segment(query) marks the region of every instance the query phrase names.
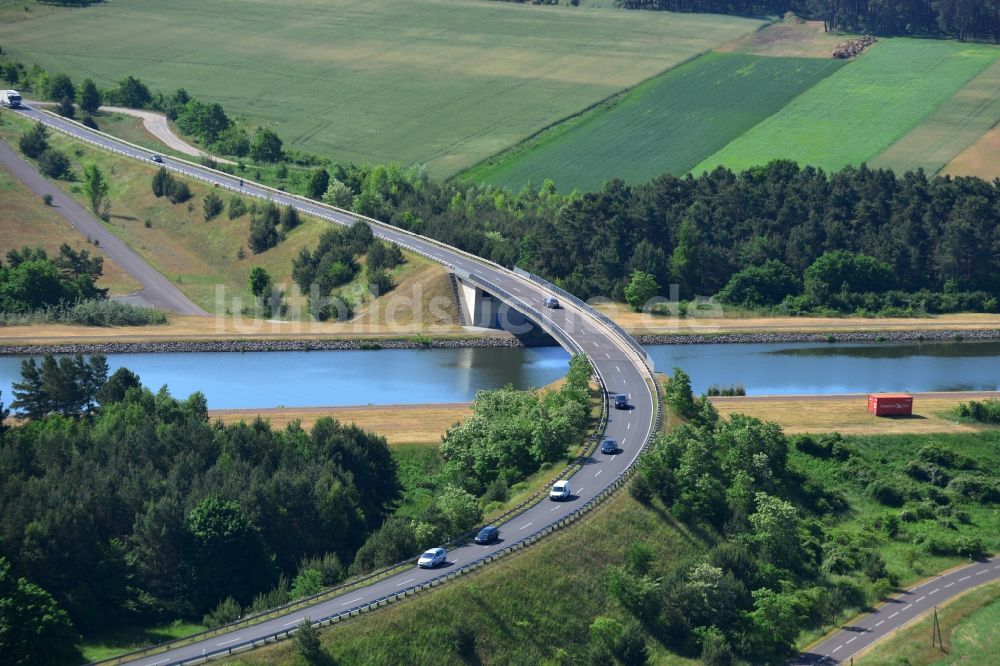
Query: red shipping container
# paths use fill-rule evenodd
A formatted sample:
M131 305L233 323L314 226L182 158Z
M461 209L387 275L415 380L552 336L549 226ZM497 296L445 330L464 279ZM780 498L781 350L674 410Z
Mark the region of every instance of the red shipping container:
M907 394L870 394L868 397L868 412L878 416L891 416L912 415L913 396Z

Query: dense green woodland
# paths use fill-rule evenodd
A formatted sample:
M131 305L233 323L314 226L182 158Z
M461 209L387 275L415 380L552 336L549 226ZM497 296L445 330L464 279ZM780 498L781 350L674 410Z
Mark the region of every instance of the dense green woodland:
M687 12L704 12L747 15L781 15L790 11L802 16L824 21L827 31L861 32L885 35L918 35L951 36L961 39L985 39L1000 42L1000 2L996 0L726 0L616 0L616 5L628 9L645 9Z
M109 376L104 356L47 356L40 362L24 360L21 381L14 383L11 406L26 424L0 428L0 635L23 599L42 598L38 612L51 620L52 643L16 654L25 663L72 660L77 631L89 637L115 627L146 626L182 618L220 624L318 592L347 575L402 561L471 529L482 519L484 505L505 500L506 490L546 464L565 462L569 447L579 441L588 422L590 365L584 357L573 358L565 386L545 394L506 388L479 394L470 420L449 430L443 450L447 462L434 501L396 516L402 490L395 461L382 437L324 417L307 433L296 422L279 432L261 420L227 426L209 421L204 396L197 392L184 401L142 387L138 377L124 367ZM45 648L60 652L60 659L33 650ZM0 404L0 424L8 413Z
M308 434L295 424L276 432L264 421L226 426L209 421L203 396L196 393L184 401L138 387L138 378L123 369L99 383L101 359L63 358L59 363L49 358L39 366L25 362L25 379L15 387L14 407L35 418L24 425L4 429L0 443L0 553L10 561L14 572L49 592L84 635L115 625L200 617L229 595L246 607L276 586L289 588L281 579L308 568L334 570L354 559L355 552L390 513L399 494L395 465L383 438L324 418Z
M928 177L921 171L897 175L890 171L851 166L833 174L782 160L736 174L723 168L696 177L664 175L637 187L612 179L597 193L559 195L550 182L514 193L495 187L429 181L417 171L384 166L334 167L330 187L345 185L354 193L353 209L444 241L507 266L518 265L552 279L580 297L610 296L620 301L635 270L652 275L663 293L667 284L679 283L681 299L720 294L733 303L791 313L828 310L909 313L997 309L996 295L1000 288L1000 183L973 178ZM759 294L746 290L748 269L753 279L765 276Z

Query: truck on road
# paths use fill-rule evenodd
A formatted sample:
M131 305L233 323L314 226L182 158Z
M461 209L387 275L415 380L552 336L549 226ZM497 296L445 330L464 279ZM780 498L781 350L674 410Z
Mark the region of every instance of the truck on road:
M21 97L18 91L9 89L0 91L0 105L13 109L20 108L21 104Z

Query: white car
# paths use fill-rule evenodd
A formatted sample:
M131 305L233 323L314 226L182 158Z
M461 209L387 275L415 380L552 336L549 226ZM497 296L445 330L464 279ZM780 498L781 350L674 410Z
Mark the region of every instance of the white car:
M549 496L551 500L556 501L568 500L571 496L571 490L569 480L559 480L551 488Z
M434 568L444 563L446 558L446 552L444 548L433 548L423 553L418 560L418 566L422 568Z

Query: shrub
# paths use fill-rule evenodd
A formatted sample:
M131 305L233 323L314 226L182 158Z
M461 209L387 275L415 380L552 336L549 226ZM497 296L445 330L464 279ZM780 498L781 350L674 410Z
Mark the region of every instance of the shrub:
M186 202L191 198L192 194L189 187L186 182L170 177L169 176L166 194L170 201L175 204Z
M67 156L63 153L53 148L49 148L42 153L38 158L39 170L45 175L54 179L58 179L66 177L70 172L70 162Z
M224 208L224 204L221 198L215 192L210 192L203 197L203 214L206 221L212 219L220 214Z
M892 507L901 507L904 502L904 498L898 489L884 482L873 482L868 488L868 494L881 504Z
M70 303L63 303L23 313L14 313L6 312L0 313L0 324L9 325L28 325L46 323L57 323L93 326L138 326L156 324L165 324L168 320L162 311L113 300L91 299Z
M227 212L228 218L232 220L247 214L247 209L245 201L240 197L234 194L229 201Z
M242 610L240 605L234 598L230 596L221 601L215 608L203 617L203 624L210 628L216 627L232 623L240 619Z

